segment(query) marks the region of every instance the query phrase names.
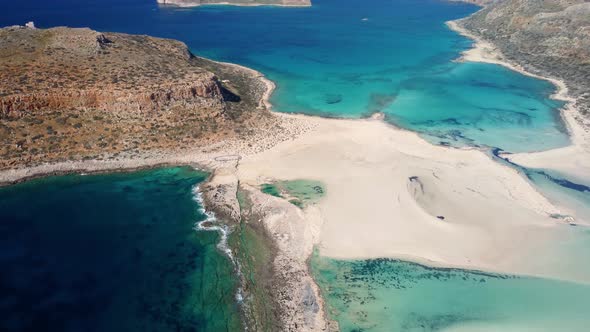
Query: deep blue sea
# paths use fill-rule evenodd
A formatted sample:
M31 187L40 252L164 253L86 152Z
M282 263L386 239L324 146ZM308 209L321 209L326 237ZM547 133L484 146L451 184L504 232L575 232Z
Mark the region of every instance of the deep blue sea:
M45 178L0 189L0 331L235 331L240 329L240 318L235 297L237 282L231 261L217 249L218 235L214 232L195 231L195 222L206 219L194 199L193 186L206 179L207 174L183 167L153 170L122 174L80 176L76 175Z
M314 0L311 8L205 6L189 10L158 6L155 0L0 0L0 27L32 21L39 27L65 26L175 38L185 42L195 54L256 68L278 84L272 99L274 110L353 119L381 111L392 124L419 132L434 144L485 146L516 152L543 150L568 145L569 139L557 110L562 104L549 98L555 88L547 82L522 75L495 65L453 62L472 42L449 30L443 22L472 14L477 6L440 0ZM0 310L9 314L0 324L0 330L116 330L236 330L238 316L233 298L235 283L230 262L215 248L216 233L195 233L193 223L203 217L191 197L191 187L205 177L202 173L176 168L122 175L57 177L0 189L0 261L2 265ZM567 330L578 330L587 321L580 308L586 307L585 297L570 301L574 294L590 294L587 287L548 280L492 277L466 271L433 271L420 266L392 261L337 261L315 256L312 264L333 316L346 328L389 332L394 325L401 331L522 331L528 328L565 326ZM529 170L511 165L526 174L549 199L567 204L590 217L590 190L550 170ZM557 310L541 301L555 302Z

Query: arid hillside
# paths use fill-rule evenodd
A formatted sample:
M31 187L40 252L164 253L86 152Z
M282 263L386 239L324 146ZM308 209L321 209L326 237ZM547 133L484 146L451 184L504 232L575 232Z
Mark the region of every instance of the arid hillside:
M121 154L132 156L146 151L175 150L207 144L231 137L239 138L273 123L270 113L258 107L260 99L266 88L251 72L229 65L221 64L193 56L182 42L143 36L96 32L88 29L55 28L44 30L16 26L0 29L0 135L0 169L28 166L40 163L69 160L113 158Z

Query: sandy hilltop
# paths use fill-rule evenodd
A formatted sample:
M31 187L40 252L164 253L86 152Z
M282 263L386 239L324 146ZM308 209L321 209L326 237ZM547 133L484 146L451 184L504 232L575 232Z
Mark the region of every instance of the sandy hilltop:
M307 7L311 6L311 0L224 0L226 1L220 0L157 0L158 4L165 5L175 6L180 7L192 7L204 5L225 5L248 6L266 6L264 5L291 7Z
M278 307L271 330L322 331L338 329L326 317L319 289L309 273L308 261L315 247L321 255L344 259L387 257L404 259L432 265L541 276L590 283L590 267L579 266L585 252L567 249L579 241L565 209L549 202L516 170L493 161L485 150L434 146L414 133L386 124L378 113L369 119L350 120L272 113L268 101L274 85L257 72L237 65L218 63L193 56L182 43L157 38L63 28L44 30L15 27L0 30L0 59L6 67L0 74L2 88L13 87L0 96L3 147L0 182L10 183L34 176L70 172L90 172L184 163L209 170L213 175L201 188L207 208L214 211L220 223L251 225L272 248L271 273L261 280L272 306ZM523 165L563 168L566 173L582 176L587 169L588 133L575 112L575 101L572 96L564 115L574 132L574 146L554 151L510 156ZM313 204L298 206L285 199L265 194L260 189L263 184L296 179L317 180L326 188L325 197ZM452 22L451 27L476 40L475 48L463 55L463 60L494 62L522 70L506 60L496 47ZM256 327L267 324L254 313L247 315ZM580 154L574 166L556 162L563 157L574 158ZM140 74L155 62L163 64L149 74ZM137 67L120 66L132 57ZM84 73L99 73L90 82ZM10 84L16 77L19 89ZM258 287L247 284L246 291ZM47 80L35 80L40 77L54 77Z

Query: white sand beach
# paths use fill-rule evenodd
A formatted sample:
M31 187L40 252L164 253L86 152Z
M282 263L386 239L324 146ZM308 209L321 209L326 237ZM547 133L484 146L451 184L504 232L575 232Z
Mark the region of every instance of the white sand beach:
M511 273L544 276L590 283L590 268L577 263L588 260L585 251L571 249L586 239L563 219L550 218L550 214L569 214L567 210L555 206L544 197L517 171L493 161L482 151L475 149L460 149L431 145L415 133L395 128L378 118L361 120L328 119L299 115L277 114L285 131L281 135L258 137L249 142L231 142L188 153L147 155L142 159L104 162L92 161L42 165L38 167L0 172L0 181L14 181L20 178L42 174L80 170L91 171L134 168L162 164L193 164L213 170L237 164L236 181L254 187L273 180L309 179L324 182L327 193L311 214L300 220L313 220L315 235L303 237L307 243L302 244L301 260L307 259L312 245L317 245L321 255L344 259L385 257L405 259L435 266L457 267ZM270 204L267 209L277 208Z
M314 118L315 128L293 140L283 142L264 152L243 157L237 172L241 183L255 186L273 180L311 179L323 182L328 190L326 196L319 204L322 227L317 241L321 255L345 259L387 257L411 260L437 266L448 266L551 277L580 281L590 281L588 271L568 267L585 256L559 249L566 244L578 241L570 225L562 219L551 218L550 214L563 213L535 190L518 172L493 161L481 151L470 149L455 149L431 145L414 133L395 128L379 120L341 120ZM310 118L305 116L280 115L287 117Z

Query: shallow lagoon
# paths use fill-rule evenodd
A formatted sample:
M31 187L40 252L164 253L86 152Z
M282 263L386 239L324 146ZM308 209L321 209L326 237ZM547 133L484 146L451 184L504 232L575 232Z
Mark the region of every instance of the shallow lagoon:
M590 221L590 188L577 179L572 179L556 171L548 169L531 169L521 168L526 175L535 185L540 192L552 202L561 207L565 207L574 212L575 222L583 221L587 225Z
M587 331L587 309L590 304L590 286L553 280L483 273L475 271L430 268L411 263L385 259L350 261L340 261L314 255L311 264L314 275L327 299L330 316L339 322L341 331L445 331L449 332L536 331Z

